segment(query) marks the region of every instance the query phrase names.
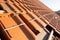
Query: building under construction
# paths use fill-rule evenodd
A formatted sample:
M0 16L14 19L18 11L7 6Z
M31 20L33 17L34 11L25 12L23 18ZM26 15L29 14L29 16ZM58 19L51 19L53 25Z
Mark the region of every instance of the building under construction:
M60 16L56 14L56 13L46 6L41 2L38 0L0 0L0 39L3 40L60 40Z

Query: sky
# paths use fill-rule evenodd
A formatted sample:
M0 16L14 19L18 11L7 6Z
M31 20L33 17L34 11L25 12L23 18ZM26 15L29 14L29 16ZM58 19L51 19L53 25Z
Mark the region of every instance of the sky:
M56 11L60 10L60 0L39 0L42 2L47 6L54 11Z

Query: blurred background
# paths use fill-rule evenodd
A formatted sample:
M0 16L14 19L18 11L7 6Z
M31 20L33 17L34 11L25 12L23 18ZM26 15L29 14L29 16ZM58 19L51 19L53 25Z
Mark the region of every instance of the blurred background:
M60 15L60 0L38 0L40 1L50 8L51 9Z

